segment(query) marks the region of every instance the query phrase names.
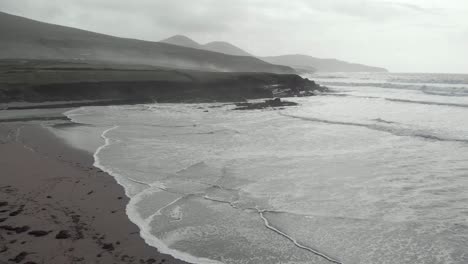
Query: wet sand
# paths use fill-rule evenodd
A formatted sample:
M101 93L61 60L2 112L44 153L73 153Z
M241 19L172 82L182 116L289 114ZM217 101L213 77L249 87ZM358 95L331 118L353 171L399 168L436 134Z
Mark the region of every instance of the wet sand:
M113 177L92 166L93 158L91 154L70 147L41 126L30 122L14 123L0 123L0 263L45 263L49 264L78 263L184 263L169 256L158 253L157 249L148 246L139 235L139 228L129 221L125 213L125 207L128 201L121 186L116 183Z

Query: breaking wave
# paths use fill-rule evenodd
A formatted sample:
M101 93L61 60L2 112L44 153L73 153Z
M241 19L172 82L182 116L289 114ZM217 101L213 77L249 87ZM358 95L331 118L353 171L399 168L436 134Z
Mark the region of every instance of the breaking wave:
M370 87L392 89L412 90L419 91L423 93L431 95L444 96L453 96L457 97L462 96L468 96L468 85L458 86L437 86L426 84L415 84L393 83L381 82L383 83L375 82L347 82L325 81L321 81L320 84L327 86L350 87Z
M387 125L382 125L378 123L395 124L395 122L383 120L384 119L373 120L377 122L372 124L360 123L342 121L338 121L322 119L310 117L306 117L279 113L283 116L301 120L322 123L335 125L339 125L361 127L373 130L378 131L389 133L398 136L407 136L421 138L429 140L445 142L457 142L468 143L468 139L463 139L444 137L437 135L431 134L424 131L407 128L400 127Z

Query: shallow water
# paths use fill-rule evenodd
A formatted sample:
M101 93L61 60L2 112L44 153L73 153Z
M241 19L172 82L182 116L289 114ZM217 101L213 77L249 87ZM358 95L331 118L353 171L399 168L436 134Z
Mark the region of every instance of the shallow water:
M468 108L468 75L336 74L310 76L319 82L333 88L337 93L315 97L294 99L300 106L278 110L232 111L233 106L218 104L164 104L82 108L66 113L73 121L89 125L78 129L73 127L61 131L62 136L72 135L70 142L76 145L100 136L102 144L96 151L94 144L82 144L95 153L96 165L114 175L131 199L127 212L131 220L139 225L147 242L163 251L190 262L203 263L376 263L441 263L468 263Z

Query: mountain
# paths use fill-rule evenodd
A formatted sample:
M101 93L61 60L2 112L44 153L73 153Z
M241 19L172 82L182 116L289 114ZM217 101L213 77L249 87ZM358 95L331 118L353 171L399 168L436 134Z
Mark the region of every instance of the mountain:
M347 62L334 59L321 59L306 55L284 55L282 56L258 57L262 60L272 64L281 65L285 65L294 68L297 72L304 73L309 73L318 71L321 72L385 72L389 71L383 68ZM161 42L180 46L212 51L237 56L253 56L240 48L226 42L217 41L204 44L200 44L185 36L177 35L166 39L161 41Z
M200 49L200 44L189 38L185 36L181 35L176 35L165 40L161 42L163 42L169 44L185 47L191 48Z
M39 59L81 61L101 61L128 64L140 64L175 68L192 69L208 71L266 72L277 73L294 73L292 67L273 65L256 58L235 56L203 50L178 46L165 43L115 37L73 28L45 23L0 12L0 59ZM186 39L185 45L190 44ZM178 42L183 38L179 37Z
M252 56L252 55L241 49L227 42L215 41L216 42L211 42L204 45L203 46L205 50L227 54L237 56Z
M260 59L270 63L282 65L286 65L292 67L298 71L303 72L312 72L316 71L321 72L388 72L388 70L383 68L370 66L342 61L334 59L322 59L313 57L306 55L284 55L282 56L261 57Z
M175 45L209 51L230 55L237 56L252 56L252 55L238 47L235 46L227 42L217 41L212 42L205 44L200 44L189 38L181 35L177 35L163 40L159 42Z

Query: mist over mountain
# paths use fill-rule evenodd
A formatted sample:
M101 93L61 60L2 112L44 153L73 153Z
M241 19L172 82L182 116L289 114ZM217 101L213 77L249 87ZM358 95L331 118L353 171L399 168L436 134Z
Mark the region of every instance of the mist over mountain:
M257 57L262 60L269 63L288 66L293 68L300 73L327 72L387 72L388 70L383 68L348 62L335 59L322 59L306 55L284 55L281 56ZM254 56L236 46L226 42L217 41L208 43L203 45L183 35L177 35L166 39L161 41L161 42L180 46L212 51L237 56Z
M264 72L279 73L294 73L291 67L273 65L253 57L233 56L221 53L173 45L165 43L145 41L133 39L120 38L73 28L45 23L1 12L0 14L0 59L54 59L84 61L88 60L113 62L129 64L138 64L210 71Z
M219 52L232 55L239 56L252 56L252 55L241 49L227 42L217 41L213 41L215 42L211 42L204 45L205 49L208 50L215 52Z
M227 42L220 41L216 41L210 42L206 44L200 44L193 40L185 36L181 35L177 35L163 40L161 42L180 46L193 48L210 51L231 55L238 56L252 56L252 55L238 47L234 45Z

